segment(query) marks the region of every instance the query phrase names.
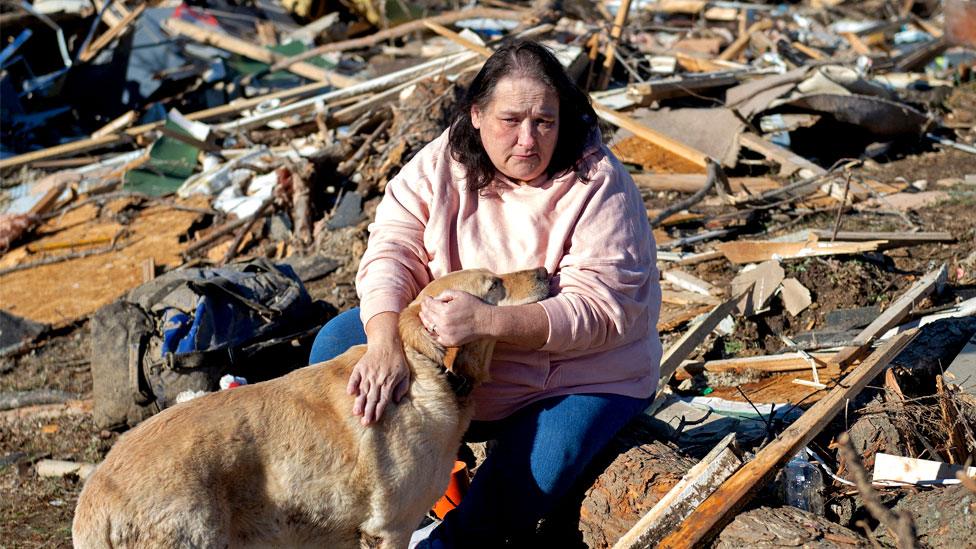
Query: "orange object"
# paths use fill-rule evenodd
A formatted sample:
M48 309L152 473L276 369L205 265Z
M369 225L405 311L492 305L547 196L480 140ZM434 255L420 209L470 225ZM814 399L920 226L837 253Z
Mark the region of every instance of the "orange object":
M444 494L435 504L432 510L439 519L443 520L445 515L456 507L460 502L469 485L468 472L466 462L457 460L455 463L447 489Z

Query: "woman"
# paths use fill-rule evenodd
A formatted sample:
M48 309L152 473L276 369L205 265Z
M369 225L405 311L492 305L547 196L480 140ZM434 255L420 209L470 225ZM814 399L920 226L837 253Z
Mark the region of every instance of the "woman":
M451 127L417 154L388 185L376 215L356 280L361 308L341 314L324 328L313 347L312 362L329 359L352 345L369 341L368 349L349 380L348 391L356 397L353 411L367 425L381 417L389 401L399 402L410 383L397 331L398 314L430 280L458 269L481 267L500 273L541 266L553 273L551 297L538 303L506 307L490 306L463 292L450 292L423 301L421 319L440 344L454 346L485 335L498 340L490 372L493 380L475 390L476 414L465 440L496 442L462 502L424 542L431 547L497 546L531 538L537 524L569 490L586 465L625 423L645 408L656 388L661 348L656 326L660 305L656 249L641 196L623 166L601 142L594 113L586 95L573 84L553 55L535 42L519 41L503 47L490 57L472 83Z

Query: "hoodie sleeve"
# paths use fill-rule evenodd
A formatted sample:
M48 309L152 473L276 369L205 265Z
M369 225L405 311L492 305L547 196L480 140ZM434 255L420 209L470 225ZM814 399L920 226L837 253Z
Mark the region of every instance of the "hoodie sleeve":
M360 263L356 279L357 294L360 300L361 318L364 325L375 315L384 312L400 312L431 280L428 264L428 255L424 243L424 231L429 220L432 191L431 184L440 155L445 153L446 138L442 136L427 145L388 183L383 197L377 208L374 220L368 227L369 233L367 248Z
M605 149L606 157L600 161L586 185L593 185L594 189L577 222L560 265L555 285L557 294L541 303L548 316L550 329L547 341L541 350L560 353L583 354L615 348L653 335L660 309L661 294L656 259L656 248L642 198L628 173L609 151Z

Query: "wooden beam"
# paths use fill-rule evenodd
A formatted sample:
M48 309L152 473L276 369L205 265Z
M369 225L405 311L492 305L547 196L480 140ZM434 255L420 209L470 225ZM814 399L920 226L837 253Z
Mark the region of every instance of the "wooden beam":
M839 411L884 369L918 334L918 330L910 330L896 336L857 367L823 398L815 404L773 441L757 453L754 459L747 463L734 474L689 515L680 526L661 542L660 548L689 548L705 546L748 502L751 497L773 477L779 468L815 437Z
M659 395L681 363L715 328L721 321L733 311L742 295L738 295L714 308L700 321L693 326L665 352L661 360L660 373L660 381L656 393Z
M655 546L671 530L679 524L707 497L713 492L742 465L742 460L735 448L735 433L729 433L700 461L690 469L674 487L666 494L625 534L614 544L614 549L641 549Z
M106 32L101 35L93 42L89 44L79 56L79 60L83 62L87 62L96 56L95 55L115 39L120 36L129 29L131 24L146 8L147 4L141 2L133 10L129 12L117 23L112 25Z
M179 19L171 18L165 21L164 28L171 32L189 37L195 41L209 45L265 63L272 64L284 57L262 46L185 21ZM291 65L286 69L298 75L312 80L329 82L337 87L346 87L359 83L358 79L347 77L305 62L299 62Z
M716 244L715 248L724 254L728 260L736 264L742 264L760 262L770 260L775 256L781 259L790 259L832 255L853 254L877 250L886 241L840 242L823 242L819 241L807 242L790 242L737 240Z
M694 193L698 191L705 185L707 174L691 174L638 173L630 175L639 188L655 191L670 191L686 193ZM758 194L770 190L783 187L778 181L768 177L729 177L729 181L732 193L748 192L750 194Z
M106 9L102 15L102 19L108 26L113 26L119 23L128 11L123 5L112 2L110 6ZM92 0L95 10L101 12L105 6L104 0ZM122 17L114 13L112 9L118 9Z
M466 19L482 18L512 20L519 20L524 17L525 12L508 9L503 9L480 7L476 7L443 13L439 15L412 21L387 29L378 32L369 36L325 44L302 53L279 61L272 65L272 70L281 70L306 59L326 53L369 47L383 41L405 36L411 33L425 30L427 21L442 25L450 24Z
M649 106L655 101L677 97L682 97L713 88L737 85L739 81L737 76L727 71L722 71L715 74L704 73L693 77L676 77L629 85L627 89L627 96L633 99L641 106Z
M707 167L708 155L688 145L650 128L623 114L609 109L594 101L592 105L597 114L605 120L618 127L629 130L637 136L650 142L670 152L703 168Z
M793 352L770 355L714 360L703 362L686 362L676 371L675 378L681 380L686 379L699 372L715 372L713 373L752 371L768 373L778 373L810 370L812 367L809 359L799 353ZM817 368L828 368L828 363L835 353L809 353Z
M881 336L908 316L915 304L919 302L945 283L947 275L947 264L942 264L940 268L933 270L917 281L905 292L900 296L879 316L859 333L855 338L852 345L844 348L833 358L832 363L844 367L868 353L871 345L877 337Z
M608 42L604 54L603 70L597 85L597 89L605 89L609 83L615 62L616 45L619 40L627 20L630 9L631 0L622 0L618 7L613 24L611 28Z
M445 37L463 47L481 54L486 57L490 57L494 50L473 42L437 23L432 21L424 21L425 26L439 35Z
M124 129L136 121L138 115L135 110L131 110L114 119L91 134L92 139L112 134Z
M788 175L794 172L798 172L802 178L810 178L816 176L824 175L828 172L823 168L798 155L755 134L749 133L739 134L739 143L743 146L760 154L767 158L780 164L781 170Z
M722 294L721 290L717 288L708 282L683 271L675 269L669 269L661 273L663 280L664 280L679 288L700 294L704 296L712 296Z
M713 72L738 68L742 68L742 66L726 61L718 61L701 57L694 56L681 52L673 52L673 55L676 59L679 65L686 70L691 72L700 73Z
M703 295L699 293L688 291L673 291L662 288L662 302L678 305L700 305L702 304L715 306L719 304L719 300L712 296Z
M750 25L745 32L740 34L725 50L720 53L717 59L725 61L729 61L733 60L739 56L748 44L753 34L759 32L772 28L772 19L764 18Z
M838 231L835 236L833 231L816 229L811 232L821 240L830 240L833 236L836 240L847 241L861 241L882 240L887 241L889 245L905 245L942 242L949 243L957 240L950 232L882 232L860 231Z

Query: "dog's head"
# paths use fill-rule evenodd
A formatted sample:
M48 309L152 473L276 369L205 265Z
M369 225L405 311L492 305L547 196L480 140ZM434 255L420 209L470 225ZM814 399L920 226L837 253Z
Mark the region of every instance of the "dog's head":
M549 277L545 268L537 268L498 275L484 269L472 269L453 272L430 283L400 315L400 334L409 360L411 353L416 353L433 361L465 379L474 386L488 380L488 368L495 342L491 340L472 341L459 348L446 348L439 344L423 326L419 317L420 301L425 296L436 296L449 289L467 292L492 305L506 306L533 303L549 297Z

